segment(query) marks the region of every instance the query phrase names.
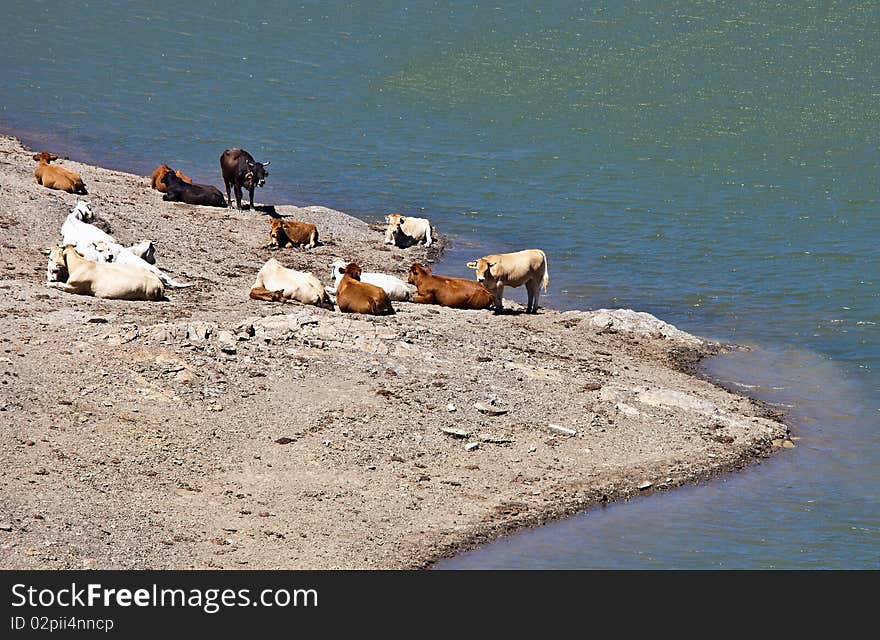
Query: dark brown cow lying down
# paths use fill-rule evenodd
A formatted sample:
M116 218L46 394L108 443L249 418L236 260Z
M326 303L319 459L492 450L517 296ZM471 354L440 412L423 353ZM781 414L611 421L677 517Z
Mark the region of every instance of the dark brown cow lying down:
M189 204L220 207L226 207L226 202L220 190L213 186L195 183L190 184L177 177L174 173L168 172L165 176L166 192L161 198L165 201L175 201L184 202Z
M292 220L283 220L279 218L270 218L269 221L271 226L270 233L270 240L271 244L284 248L300 245L304 245L308 248L314 248L318 242L318 232L315 224Z
M376 315L391 314L395 313L388 296L384 290L377 286L360 281L361 269L356 263L349 263L346 267L344 274L337 286L336 290L337 304L341 312L358 313Z
M179 170L175 171L165 163L164 163L155 168L151 175L151 188L159 191L165 193L167 189L164 181L165 175L169 172L174 172L176 176L185 182L190 184L192 183L192 179L184 174Z
M411 300L416 303L434 304L461 309L490 309L494 307L494 299L492 294L480 283L463 278L437 276L431 275L431 270L418 263L414 263L409 270L408 282L416 286L418 294Z

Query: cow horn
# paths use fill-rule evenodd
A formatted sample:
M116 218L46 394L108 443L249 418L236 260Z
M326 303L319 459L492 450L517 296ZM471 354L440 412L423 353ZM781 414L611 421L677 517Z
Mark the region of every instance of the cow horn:
M266 166L268 166L272 163L269 161L265 162L260 163L265 167Z

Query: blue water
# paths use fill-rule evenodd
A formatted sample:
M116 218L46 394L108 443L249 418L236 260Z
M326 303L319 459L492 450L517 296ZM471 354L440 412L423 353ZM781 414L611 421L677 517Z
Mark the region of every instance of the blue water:
M717 483L617 505L509 539L455 560L464 566L601 567L878 567L880 393L880 267L877 248L880 228L880 7L875 1L784 5L747 1L656 1L612 3L264 2L248 12L233 2L64 4L51 2L10 3L4 9L5 35L0 44L0 127L35 147L146 175L161 161L221 187L218 158L225 147L239 146L272 163L261 201L323 204L372 219L393 211L426 216L457 241L438 270L468 276L464 262L484 253L540 246L549 256L552 289L541 301L556 308L631 307L653 313L693 333L751 344L755 350L710 364L710 374L784 406L801 439L798 448Z

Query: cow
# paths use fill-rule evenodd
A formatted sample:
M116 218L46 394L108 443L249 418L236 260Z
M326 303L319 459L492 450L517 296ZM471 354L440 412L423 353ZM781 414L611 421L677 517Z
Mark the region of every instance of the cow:
M76 205L67 216L61 228L62 245L85 245L89 243L103 241L117 243L113 237L97 227L87 222L95 217L87 201L78 201Z
M491 293L481 284L468 279L432 275L431 270L418 263L414 263L409 270L408 282L416 286L418 294L411 300L415 303L435 304L460 309L473 309L478 310L494 308L494 299Z
M378 273L362 272L359 281L377 286L384 290L391 301L409 301L412 296L410 289L404 281L392 275ZM336 259L331 265L331 275L337 287L340 281L344 276L347 263L340 259ZM335 294L335 288L328 288L328 292Z
M88 259L96 261L107 261L94 252L94 244L105 242L115 252L126 248L116 242L115 238L87 221L94 220L94 215L88 203L80 200L68 215L61 227L62 246L69 244L75 246L78 252ZM155 246L147 240L127 248L131 253L153 264L155 263Z
M336 285L336 301L340 311L347 313L357 313L375 315L395 314L388 295L382 288L365 282L360 282L361 268L355 263L349 263L346 267L343 276Z
M235 197L238 211L242 211L242 186L248 190L250 201L250 208L254 210L254 191L257 186L264 187L265 179L269 174L265 169L271 162L256 162L248 152L237 148L228 148L220 156L221 172L224 180L229 207L232 208L232 202L230 188L234 190Z
M156 266L135 253L131 247L124 247L121 245L113 245L103 242L99 242L92 245L99 256L101 262L111 262L115 264L125 264L136 265L153 273L162 281L164 285L174 288L186 288L194 285L191 284L181 283L174 280Z
M166 191L162 198L165 201L180 201L188 204L221 207L226 207L226 202L221 191L214 186L196 183L188 183L181 179L171 172L167 172L164 177Z
M502 304L503 290L505 286L517 287L525 284L528 294L527 313L536 313L538 308L539 290L542 285L546 292L549 282L549 272L545 253L537 248L512 253L492 254L467 263L467 267L476 271L477 281L493 293L495 302L495 314L503 313Z
M310 304L332 308L332 303L320 280L311 273L297 271L283 267L276 259L269 259L260 270L250 291L250 298L257 300L285 302L295 301L305 304Z
M60 157L47 151L43 151L31 157L38 162L34 175L37 183L45 187L77 194L87 195L88 193L81 177L75 172L60 166L49 164Z
M47 282L47 285L69 293L92 296L109 299L140 300L159 300L164 298L164 286L156 275L138 266L123 264L101 263L87 260L78 253L71 244L63 247L55 246L50 249L50 261L54 260L59 266L59 278L55 281Z
M173 172L180 179L187 183L192 184L192 179L184 174L179 170L175 171L165 163L164 163L155 168L151 175L151 188L164 193L166 192L166 186L164 182L165 175L169 172Z
M292 220L284 220L274 217L269 219L270 227L270 244L281 248L285 248L302 245L308 248L314 248L318 243L318 232L315 224Z
M424 244L427 248L433 244L431 222L425 218L408 217L398 213L393 213L385 216L385 220L387 224L384 243L394 245L401 248L406 248L418 244Z

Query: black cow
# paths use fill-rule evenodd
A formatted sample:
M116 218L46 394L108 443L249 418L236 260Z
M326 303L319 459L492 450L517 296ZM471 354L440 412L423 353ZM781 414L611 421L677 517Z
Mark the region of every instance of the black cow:
M229 207L233 206L229 187L233 187L238 210L242 210L242 187L248 189L250 201L250 208L254 209L254 191L256 186L264 187L265 179L269 174L265 169L271 162L258 163L248 152L241 149L231 148L225 150L220 158L221 170L225 185Z
M174 172L167 172L164 179L166 191L162 199L166 201L178 201L190 204L220 207L225 207L227 203L219 189L210 185L183 182Z

